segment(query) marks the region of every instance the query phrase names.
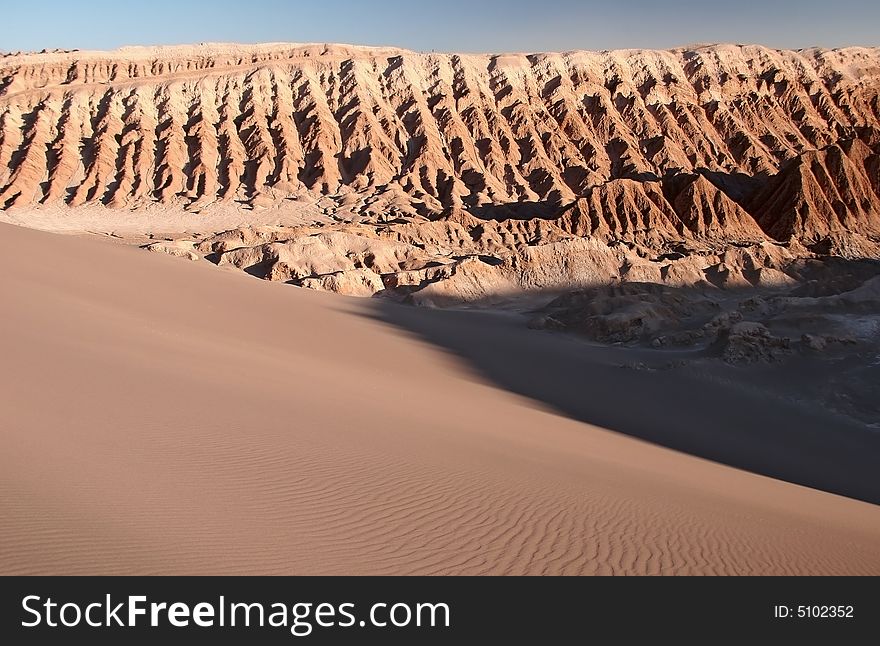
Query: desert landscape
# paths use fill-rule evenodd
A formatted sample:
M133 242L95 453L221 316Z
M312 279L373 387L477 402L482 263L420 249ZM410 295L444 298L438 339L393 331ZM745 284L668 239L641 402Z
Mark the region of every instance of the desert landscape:
M260 45L217 44L9 54L0 57L0 269L3 442L0 458L0 574L880 574L880 48L781 50L754 45L708 45L673 49L490 55L424 53L392 48L285 43Z

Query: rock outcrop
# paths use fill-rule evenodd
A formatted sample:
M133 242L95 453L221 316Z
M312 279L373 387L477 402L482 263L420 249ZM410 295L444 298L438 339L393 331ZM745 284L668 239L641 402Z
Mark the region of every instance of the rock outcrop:
M786 287L796 279L795 261L823 256L880 257L880 48L784 51L757 46L716 45L689 49L506 55L425 54L390 48L282 44L249 46L218 45L10 55L0 59L0 209L27 214L45 209L74 214L79 207L124 215L159 208L182 214L187 237L178 241L155 239L148 249L237 267L262 278L353 295L382 295L427 305L488 302L521 292L560 292L632 282L703 288ZM293 203L321 216L279 226L214 226L211 214L234 208L244 223L252 210L291 210Z
M422 54L404 50L327 45L206 45L189 47L128 48L112 52L48 52L0 58L0 208L92 205L136 209L157 203L205 212L224 204L255 208L284 205L286 200L329 201L325 211L388 220L464 209L487 219L550 219L568 234L656 247L685 239L758 242L765 237L863 253L874 251L880 226L878 103L880 50L873 48L784 51L755 46L718 45L688 49L505 55Z

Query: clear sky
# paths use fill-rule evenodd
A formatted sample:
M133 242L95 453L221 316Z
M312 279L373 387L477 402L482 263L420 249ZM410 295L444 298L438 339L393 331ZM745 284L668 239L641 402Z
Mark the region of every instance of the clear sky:
M107 49L129 44L174 44L213 41L250 43L274 41L347 43L397 46L424 51L499 52L504 51L556 51L570 49L659 48L706 42L758 43L781 48L797 48L813 46L880 45L880 0L643 0L432 0L236 0L4 0L0 12L0 50L10 51L49 48Z

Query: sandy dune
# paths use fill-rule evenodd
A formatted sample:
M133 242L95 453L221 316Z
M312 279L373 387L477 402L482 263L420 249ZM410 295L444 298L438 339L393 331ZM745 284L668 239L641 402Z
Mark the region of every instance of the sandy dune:
M239 273L96 240L58 236L3 225L0 229L0 355L3 359L0 476L0 573L597 573L880 574L880 507L710 463L566 418L491 385L459 359L377 320L374 301L347 299L260 281ZM443 311L464 334L487 335L491 317ZM608 413L640 405L638 391L608 402ZM691 414L682 418L690 433L714 433ZM539 344L552 337L523 331Z

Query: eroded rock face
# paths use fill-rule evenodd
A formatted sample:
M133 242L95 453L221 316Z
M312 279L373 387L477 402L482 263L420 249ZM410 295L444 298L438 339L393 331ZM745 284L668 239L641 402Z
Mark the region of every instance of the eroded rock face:
M727 45L674 50L483 56L420 54L403 50L320 45L207 46L140 48L108 52L57 52L4 56L0 63L0 208L98 205L135 210L157 204L207 213L224 205L279 208L292 198L348 220L352 214L374 224L465 209L486 220L519 220L484 241L485 250L506 249L523 238L552 242L564 235L639 245L658 252L673 244L738 243L799 240L821 253L876 254L880 231L878 94L880 87L880 50L873 48L790 51ZM455 242L455 226L433 232Z
M177 240L175 241L161 241L145 245L143 248L151 252L158 253L164 253L172 256L185 258L194 261L199 260L201 256L195 249L195 242L187 240Z
M469 303L487 304L531 294L544 294L545 303L567 291L623 283L652 283L677 287L732 288L785 286L795 282L787 268L797 259L786 245L766 241L740 246L695 247L691 253L654 254L640 245L605 242L595 237L575 237L544 221L482 220L466 214L455 213L432 220L417 217L398 225L342 224L305 227L254 227L223 232L195 241L153 243L150 250L169 250L177 244L197 252L219 265L230 265L267 280L292 283L304 287L368 296L379 294L416 304L447 306ZM343 280L323 278L353 272L371 276L354 291Z
M329 291L349 296L371 296L384 289L384 285L381 277L370 269L355 269L351 270L327 274L314 278L307 278L301 281L301 286L322 291Z
M611 343L646 341L662 329L671 327L686 319L702 320L720 311L720 304L702 295L688 295L682 292L651 283L626 283L619 285L576 291L555 299L542 310L542 315L533 321L532 327L574 331L596 341ZM668 341L666 337L655 337L660 340L655 346L665 345Z
M576 330L598 340L645 344L661 349L710 346L734 362L775 360L787 351L832 352L843 338L863 342L874 328L876 270L853 264L838 272L833 263L880 257L880 48L789 51L726 45L674 50L483 56L424 54L389 48L283 45L142 48L113 52L52 52L0 58L0 209L28 214L43 209L152 213L153 208L181 214L186 237L154 241L146 249L238 268L260 278L354 296L379 296L422 306L492 305L520 300L537 311L532 327ZM259 213L284 213L296 205L306 216L257 219ZM212 213L238 213L232 224L212 225ZM856 312L861 328L849 330L842 320Z
M853 140L821 150L803 153L786 165L781 172L768 183L767 187L752 198L752 209L756 219L770 235L779 240L797 239L805 243L815 245L820 252L848 245L854 247L846 255L861 255L866 251L876 251L876 239L880 229L880 195L876 190L875 166L877 154L861 140Z
M732 365L780 363L795 356L846 359L856 366L880 352L880 262L835 260L790 263L787 275L794 285L784 282L775 286L722 289L708 284L680 287L647 283L627 283L569 292L536 311L528 323L530 328L571 332L599 342L624 344L665 351L688 350L688 358L717 357Z
M747 322L743 321L735 324L721 334L722 358L729 364L740 364L767 363L778 361L791 354L792 350L791 340L787 337L781 338L772 335L765 325L757 322Z

